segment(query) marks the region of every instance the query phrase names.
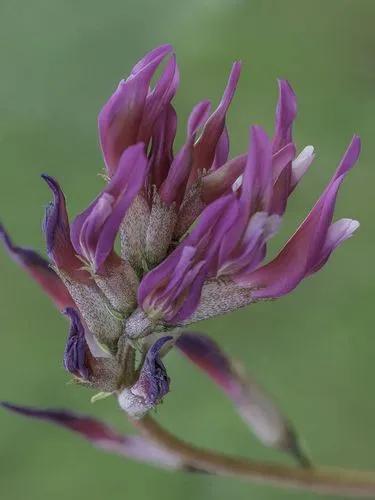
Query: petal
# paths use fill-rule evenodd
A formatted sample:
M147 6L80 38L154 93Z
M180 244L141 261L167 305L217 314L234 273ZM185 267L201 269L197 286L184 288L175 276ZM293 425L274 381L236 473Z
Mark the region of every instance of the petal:
M190 115L188 122L187 138L185 143L174 159L171 165L166 179L163 183L160 190L160 197L168 206L175 202L179 205L181 203L185 193L186 185L191 169L193 154L193 146L196 134L198 130L202 125L206 119L210 106L210 101L202 101L196 105Z
M148 164L142 143L126 148L121 158L119 166L110 182L103 191L86 210L76 217L72 225L71 237L76 252L88 260L96 272L113 250L114 242L121 223L132 202L144 184L148 169Z
M233 158L216 170L212 171L202 178L202 186L201 197L206 204L210 203L230 190L232 186L238 178L243 172L247 162L247 153Z
M345 176L357 161L360 150L360 139L355 135L339 166L326 189L305 220L280 253L273 261L257 270L247 278L236 280L240 285L258 288L253 292L254 298L274 298L279 297L293 290L303 278L321 267L322 251L326 245L328 233L331 223L338 190Z
M275 124L275 131L273 139L273 152L276 153L288 144L292 142L292 128L297 112L297 106L296 97L292 88L286 80L278 80L279 90L279 97L276 109ZM275 183L271 211L281 216L285 211L288 197L291 192L292 176L292 166L289 162L280 172L278 176L276 172L274 172Z
M140 127L137 138L137 142L141 142L148 144L151 137L155 122L160 115L173 98L177 90L179 83L179 72L176 60L176 56L173 54L169 60L163 72L151 93L147 96L141 124Z
M64 366L67 371L84 380L88 380L91 374L90 359L91 355L85 336L85 331L77 310L73 308L66 308L64 312L70 319L71 323L70 329L64 353Z
M13 243L4 227L0 223L0 238L12 259L24 268L28 273L42 288L50 297L59 309L74 305L74 303L67 289L56 273L50 266L48 261L43 258L36 252L30 249L17 246Z
M313 146L310 145L305 147L301 152L292 162L292 191L304 175L308 169L315 158L315 154Z
M308 461L303 455L289 421L285 417L270 396L252 379L246 377L241 367L227 356L220 348L218 344L205 335L194 332L184 332L178 339L175 345L183 354L214 381L232 401L241 417L263 444L267 446L274 447L293 453L302 464L307 465Z
M127 80L121 81L116 91L104 106L99 115L98 121L100 141L103 154L107 169L110 176L114 174L124 150L129 146L136 143L139 132L146 103L146 98L148 94L151 80L155 72L163 59L172 49L170 45L164 45L152 51L143 58L133 69Z
M45 216L43 224L43 229L46 239L47 253L52 262L56 265L57 268L65 271L70 275L75 277L78 281L87 279L87 273L81 271L82 263L77 257L71 242L69 224L64 195L59 185L55 179L46 175L41 175L51 190L53 195L53 201L46 207Z
M148 351L145 357L139 376L138 380L131 388L126 388L119 394L118 399L120 407L133 418L140 418L157 405L169 391L169 378L167 375L165 367L161 360L160 353L161 349L164 348L166 343L173 339L170 335L157 340Z
M328 228L326 239L320 254L317 258L317 262L313 268L311 269L310 274L317 272L327 261L332 252L340 245L346 240L353 236L354 232L358 229L360 225L358 221L350 219L341 219L330 225L329 230Z
M292 142L292 128L297 112L297 103L295 94L291 86L288 81L280 79L278 80L279 92L279 97L276 109L275 122L275 131L273 139L273 151L276 152L287 144Z
M78 434L96 447L105 451L113 453L142 462L149 463L170 469L176 469L183 468L180 459L172 454L160 448L153 443L140 436L124 435L119 434L115 430L103 423L90 417L76 414L64 410L46 409L39 409L2 402L2 406L6 409L24 416L47 421L58 425L74 432Z
M272 146L270 141L263 129L258 126L253 126L250 132L249 151L247 161L243 175L241 187L241 192L239 198L234 197L232 202L238 205L238 215L233 224L229 225L221 244L218 258L219 262L218 267L221 268L225 265L226 261L234 258L245 244L244 240L245 234L251 219L252 214L258 211L268 211L271 199L272 191ZM225 217L223 217L220 222L225 224ZM252 262L248 262L249 267Z
M224 129L218 141L215 153L215 157L213 162L212 169L215 170L223 165L228 161L230 145L230 142L228 130L226 126L224 126Z
M172 105L168 105L165 109L156 122L152 138L152 143L150 159L150 173L151 177L150 182L150 186L155 185L158 189L168 174L169 169L173 159L173 143L175 138L177 126L177 115Z
M232 67L228 82L222 98L217 108L207 121L201 135L196 144L194 150L194 161L191 174L188 182L191 184L198 178L198 173L204 169L210 169L214 161L217 147L224 130L225 124L226 114L234 95L239 78L241 69L241 62L235 62Z

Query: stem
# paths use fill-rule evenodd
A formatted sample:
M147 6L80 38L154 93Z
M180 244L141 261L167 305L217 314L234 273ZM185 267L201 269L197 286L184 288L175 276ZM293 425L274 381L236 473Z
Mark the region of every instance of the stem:
M319 493L360 497L375 497L375 473L354 471L335 468L301 469L285 466L256 462L241 458L231 457L214 451L202 449L187 443L174 436L164 429L154 420L149 415L141 419L133 421L134 425L139 429L141 433L164 449L174 454L190 467L217 475L235 477L255 482L274 485L279 487L300 489Z

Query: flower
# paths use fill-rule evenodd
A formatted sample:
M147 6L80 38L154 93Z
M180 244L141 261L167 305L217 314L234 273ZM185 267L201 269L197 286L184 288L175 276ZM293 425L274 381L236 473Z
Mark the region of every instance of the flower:
M173 150L178 120L172 102L179 84L179 72L172 46L164 45L150 52L135 65L127 79L122 81L99 115L99 136L107 173L105 187L95 200L70 223L64 194L55 178L42 175L53 194L53 201L48 205L43 226L50 263L32 251L15 246L2 227L0 235L10 255L29 272L70 319L71 324L64 355L64 368L80 383L117 397L121 408L133 418L139 418L160 403L169 390L170 382L162 359L174 344L213 377L235 403L243 417L266 443L275 446L293 447L289 425L261 393L256 403L266 415L261 423L253 416L242 378L212 341L180 332L185 325L234 310L262 300L278 298L290 292L304 279L321 269L337 246L353 235L359 224L350 218L332 222L336 198L342 182L360 155L360 138L354 136L330 182L304 221L276 257L265 264L268 242L279 229L290 196L314 159L314 148L308 145L298 155L292 132L297 109L296 96L287 80L280 80L274 132L271 138L259 125L250 127L248 152L229 160L229 136L225 119L240 77L241 63L234 63L220 103L211 113L211 102L204 100L195 105L188 119L185 139L178 151ZM75 429L80 418L12 407L15 411L56 421ZM120 240L120 250L115 249L117 236ZM151 82L160 71L153 87Z

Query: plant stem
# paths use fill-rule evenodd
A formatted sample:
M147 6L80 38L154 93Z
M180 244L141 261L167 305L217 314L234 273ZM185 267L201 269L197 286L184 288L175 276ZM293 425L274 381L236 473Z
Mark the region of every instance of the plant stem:
M231 457L214 451L202 449L181 440L164 429L154 420L149 415L139 420L133 420L134 425L139 429L141 433L164 449L174 454L182 460L188 467L217 475L235 477L255 482L273 485L279 487L301 489L317 493L361 497L370 497L375 498L375 473L355 471L335 468L315 468L306 469L256 462L241 458Z

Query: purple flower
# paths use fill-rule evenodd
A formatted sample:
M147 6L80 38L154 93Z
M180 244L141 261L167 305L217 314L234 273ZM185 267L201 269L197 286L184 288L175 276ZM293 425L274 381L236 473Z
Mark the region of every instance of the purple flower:
M70 227L65 197L57 181L46 175L42 176L53 193L53 201L48 205L43 226L50 265L33 251L15 246L2 227L0 236L9 254L27 270L71 320L64 356L64 366L77 382L107 394L115 394L123 411L137 419L159 404L169 390L169 379L163 359L174 344L216 381L237 406L242 416L265 442L274 446L294 447L287 423L260 392L255 403L238 372L211 341L181 333L181 326L237 309L261 300L280 297L290 292L304 279L322 268L335 248L352 235L359 225L357 221L348 218L332 222L335 203L340 184L359 158L360 140L355 135L331 181L305 220L277 256L266 263L268 242L278 230L290 196L314 159L314 149L309 145L299 152L291 134L298 108L295 95L287 80L280 80L274 132L272 138L258 125L251 127L248 152L229 159L230 145L226 117L238 83L241 63L234 63L221 100L212 113L209 100L199 101L187 119L186 136L181 147L175 152L174 143L177 127L177 116L172 102L179 84L179 73L175 56L170 45L164 45L150 52L135 65L127 79L122 81L99 114L99 136L107 173L106 185L89 207L76 217ZM12 407L14 411L51 420L79 431L95 443L91 423L78 417ZM250 401L260 407L261 422L254 417ZM115 436L106 446L123 446Z

